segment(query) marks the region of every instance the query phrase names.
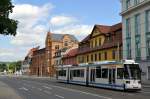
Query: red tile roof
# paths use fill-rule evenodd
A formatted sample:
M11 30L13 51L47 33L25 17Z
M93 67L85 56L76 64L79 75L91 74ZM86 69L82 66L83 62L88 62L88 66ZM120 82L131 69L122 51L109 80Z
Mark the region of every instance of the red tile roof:
M68 50L70 51L66 53L63 58L73 57L77 55L78 49L79 48L75 48L70 50Z

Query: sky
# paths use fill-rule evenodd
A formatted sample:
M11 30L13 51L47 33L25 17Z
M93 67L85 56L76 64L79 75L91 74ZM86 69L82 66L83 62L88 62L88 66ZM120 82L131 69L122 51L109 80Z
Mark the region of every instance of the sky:
M45 40L47 32L50 31L54 33L67 34L72 34L80 41L84 38L89 34L91 33L92 29L95 24L104 25L112 25L121 22L121 17L119 14L121 10L121 7L120 0L12 0L13 5L15 6L13 9L13 13L11 13L9 17L13 19L18 20L19 22L16 36L8 36L0 35L0 61L14 61L23 60L29 50L34 47L39 46L42 48L45 46Z

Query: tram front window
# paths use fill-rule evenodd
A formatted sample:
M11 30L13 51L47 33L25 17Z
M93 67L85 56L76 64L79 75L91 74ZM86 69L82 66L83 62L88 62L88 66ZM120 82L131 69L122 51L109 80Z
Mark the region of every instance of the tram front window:
M127 79L139 79L140 81L141 77L141 71L138 64L125 64L124 67L124 78Z

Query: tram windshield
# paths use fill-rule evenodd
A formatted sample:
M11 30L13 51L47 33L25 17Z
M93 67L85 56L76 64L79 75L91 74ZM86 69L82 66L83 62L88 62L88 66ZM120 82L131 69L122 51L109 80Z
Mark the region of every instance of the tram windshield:
M141 71L139 67L139 64L125 64L124 67L124 78L127 79L137 79L135 80L139 79L140 81L141 77Z

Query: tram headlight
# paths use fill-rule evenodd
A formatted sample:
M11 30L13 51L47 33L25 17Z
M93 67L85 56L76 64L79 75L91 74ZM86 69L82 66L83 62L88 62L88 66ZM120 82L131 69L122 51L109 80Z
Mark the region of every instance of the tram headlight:
M127 84L131 83L129 82L131 81L126 81Z

